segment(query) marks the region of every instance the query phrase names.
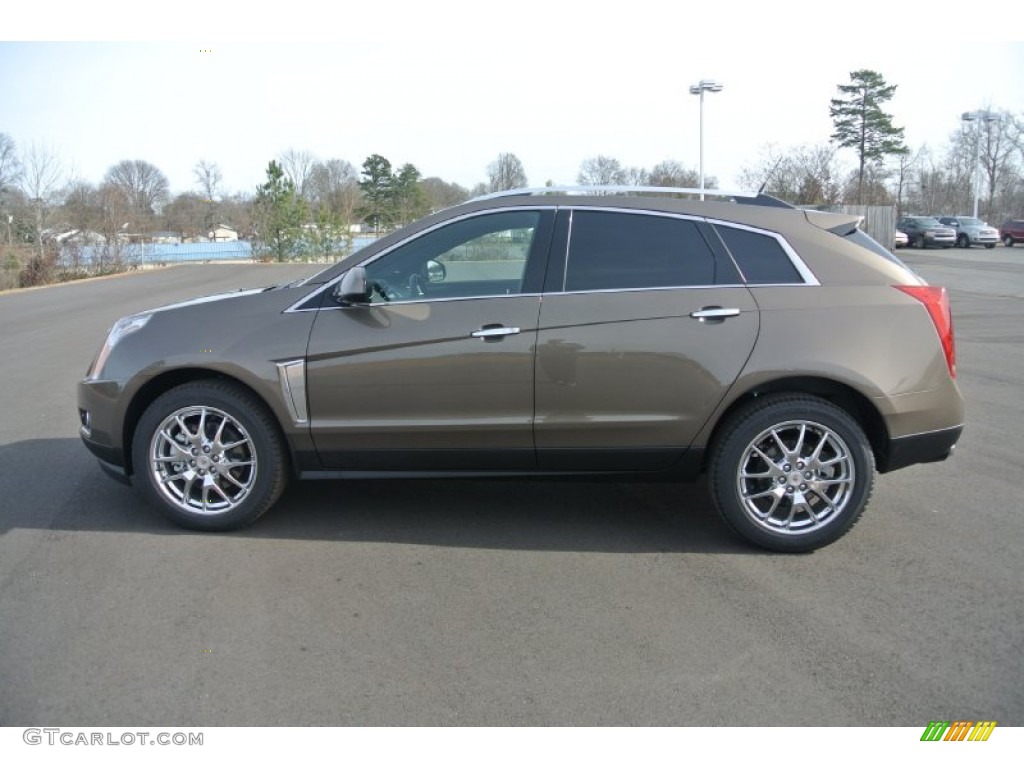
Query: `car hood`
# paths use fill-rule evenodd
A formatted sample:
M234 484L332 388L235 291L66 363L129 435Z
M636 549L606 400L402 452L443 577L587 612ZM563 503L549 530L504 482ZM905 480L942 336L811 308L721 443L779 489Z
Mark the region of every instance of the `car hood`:
M177 309L185 307L231 299L265 292L272 289L266 287L259 288L239 289L182 301L149 309L136 314L147 314Z

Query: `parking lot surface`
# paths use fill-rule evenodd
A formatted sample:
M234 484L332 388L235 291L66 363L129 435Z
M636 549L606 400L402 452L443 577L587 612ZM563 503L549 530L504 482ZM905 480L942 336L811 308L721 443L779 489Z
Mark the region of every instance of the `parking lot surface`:
M969 408L964 436L952 460L879 477L872 504L853 532L828 548L804 557L764 553L740 543L719 520L703 485L530 481L359 481L294 484L271 512L250 529L230 534L197 534L173 527L134 492L104 476L77 436L75 387L114 319L133 311L219 290L282 282L316 271L308 266L213 265L180 267L0 296L0 725L899 725L923 727L938 717L1024 725L1024 578L1020 577L1024 509L1017 488L1023 465L1024 249L899 252L927 280L950 287L958 346L959 380Z

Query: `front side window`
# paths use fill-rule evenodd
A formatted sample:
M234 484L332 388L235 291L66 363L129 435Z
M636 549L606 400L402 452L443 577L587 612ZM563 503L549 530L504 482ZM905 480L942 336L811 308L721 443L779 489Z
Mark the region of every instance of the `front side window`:
M612 290L710 285L715 284L715 258L693 221L671 217L618 212L577 210L573 212L564 287L566 291Z
M526 210L501 212L470 217L441 227L413 239L366 265L367 282L371 289L371 303L520 294L528 256L540 221L541 212Z

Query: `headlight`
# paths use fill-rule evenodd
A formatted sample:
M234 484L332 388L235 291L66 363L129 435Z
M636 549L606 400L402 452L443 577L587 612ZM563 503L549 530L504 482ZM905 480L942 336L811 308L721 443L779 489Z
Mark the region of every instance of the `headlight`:
M93 380L99 377L110 354L118 342L125 337L143 328L153 315L150 313L124 317L118 320L110 330L103 346L87 373L87 379Z

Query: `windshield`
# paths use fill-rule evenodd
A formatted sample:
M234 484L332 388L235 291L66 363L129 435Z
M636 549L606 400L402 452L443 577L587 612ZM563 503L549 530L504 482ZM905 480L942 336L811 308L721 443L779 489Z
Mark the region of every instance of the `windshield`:
M984 222L979 219L975 218L965 217L960 217L959 220L961 226L967 225L978 226L984 226Z
M938 222L935 218L927 217L916 217L910 220L918 226L929 227L940 227L945 226Z

